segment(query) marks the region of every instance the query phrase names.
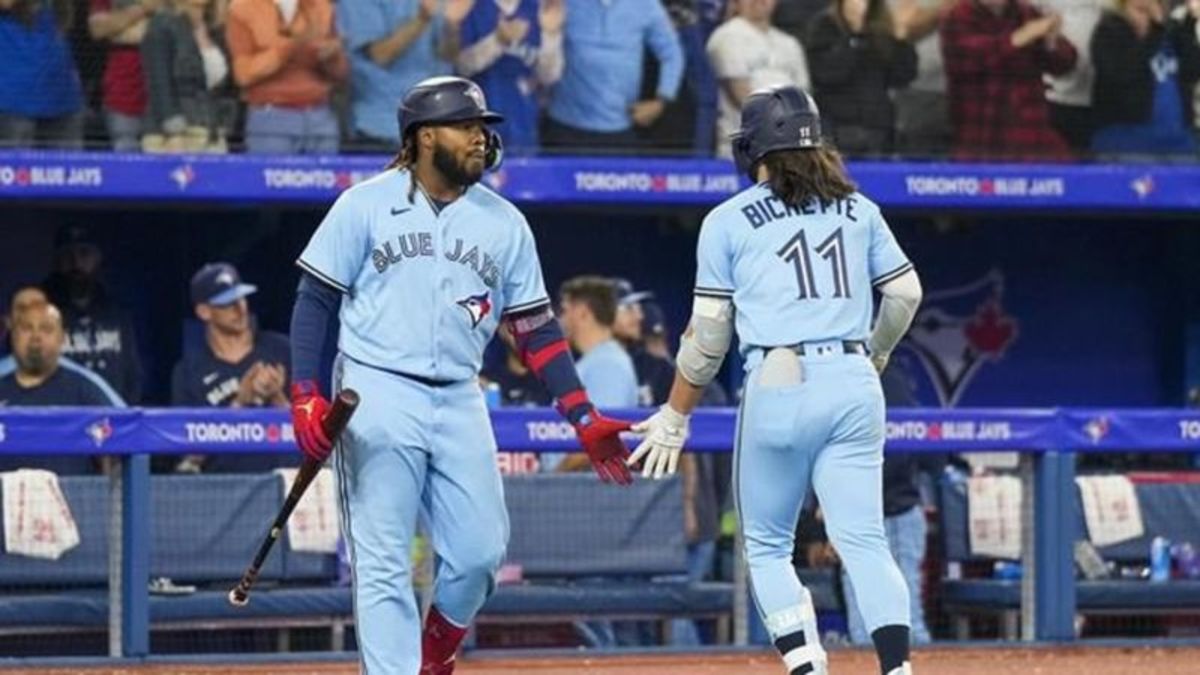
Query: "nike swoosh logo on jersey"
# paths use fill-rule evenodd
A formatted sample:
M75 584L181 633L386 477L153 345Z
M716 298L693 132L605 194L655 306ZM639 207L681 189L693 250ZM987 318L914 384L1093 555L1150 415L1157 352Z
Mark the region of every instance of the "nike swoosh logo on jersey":
M207 375L202 378L202 381L205 386L209 385L219 377L219 373L214 372Z
M411 210L411 207L399 209L394 207L391 210L391 215L394 216L400 215L407 212Z

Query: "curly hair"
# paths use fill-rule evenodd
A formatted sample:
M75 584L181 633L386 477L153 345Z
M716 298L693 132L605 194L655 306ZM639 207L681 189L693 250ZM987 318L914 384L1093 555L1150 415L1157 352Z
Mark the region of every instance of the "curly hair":
M814 197L824 202L845 198L857 190L857 186L847 173L840 154L834 149L827 146L809 150L788 150L769 153L752 168L752 177L760 165L765 165L770 175L768 183L773 194L789 206L798 207Z

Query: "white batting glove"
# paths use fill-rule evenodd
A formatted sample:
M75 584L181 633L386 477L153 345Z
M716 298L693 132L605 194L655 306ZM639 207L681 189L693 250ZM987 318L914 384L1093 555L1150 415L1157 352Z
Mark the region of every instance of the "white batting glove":
M634 465L644 460L642 473L642 477L658 479L671 476L676 472L681 451L689 433L689 416L677 412L666 403L656 413L647 419L632 426L632 432L646 434L644 438L627 461L627 465Z

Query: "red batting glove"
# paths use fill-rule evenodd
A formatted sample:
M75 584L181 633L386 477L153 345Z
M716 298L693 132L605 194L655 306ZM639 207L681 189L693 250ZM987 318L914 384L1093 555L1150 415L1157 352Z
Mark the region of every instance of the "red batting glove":
M629 485L633 480L626 461L630 453L618 436L620 432L629 430L631 426L630 422L605 417L593 408L574 425L579 440L591 462L595 471L604 482L615 482L622 485Z
M291 410L296 442L303 454L308 458L318 462L325 462L332 450L332 443L324 429L324 421L330 407L330 402L320 394L317 385L313 380L294 382L291 386Z

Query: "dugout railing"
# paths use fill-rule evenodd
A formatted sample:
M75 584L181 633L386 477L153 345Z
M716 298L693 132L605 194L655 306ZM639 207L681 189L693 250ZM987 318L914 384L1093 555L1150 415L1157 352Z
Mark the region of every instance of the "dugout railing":
M1076 531L1075 453L1133 451L1200 452L1200 411L1181 409L895 409L888 411L888 452L1018 451L1021 455L1021 471L1024 483L1022 560L1026 571L1020 582L1020 636L1027 640L1073 640L1077 601L1072 532ZM287 412L190 409L0 409L0 455L101 454L121 459L110 479L108 630L111 655L138 657L150 653L150 591L152 514L150 459L154 454L274 452L295 452ZM572 450L575 446L573 430L550 409L494 410L492 416L500 448L540 452ZM733 441L735 410L701 410L694 416L690 449L702 452L728 452ZM734 643L745 643L749 632L744 571L737 573L729 602L732 609ZM268 524L265 518L257 530L245 534L252 541L262 536ZM643 411L612 411L635 418Z

